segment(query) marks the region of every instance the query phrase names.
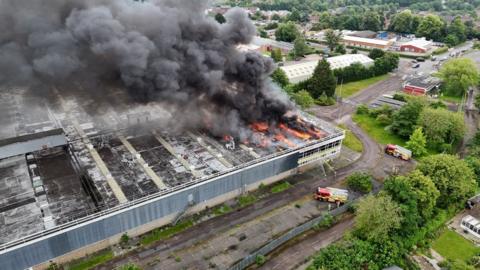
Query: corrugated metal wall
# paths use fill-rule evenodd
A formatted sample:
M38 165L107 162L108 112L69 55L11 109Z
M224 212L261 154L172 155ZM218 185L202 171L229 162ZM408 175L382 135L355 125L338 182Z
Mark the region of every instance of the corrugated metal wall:
M288 155L256 165L241 171L212 180L148 202L130 208L76 227L71 228L56 235L49 236L44 239L8 250L0 252L0 270L9 270L23 269L52 259L72 251L94 243L155 220L180 211L188 204L188 197L191 193L196 203L205 201L235 190L240 190L245 186L262 180L297 167L298 153L294 152Z

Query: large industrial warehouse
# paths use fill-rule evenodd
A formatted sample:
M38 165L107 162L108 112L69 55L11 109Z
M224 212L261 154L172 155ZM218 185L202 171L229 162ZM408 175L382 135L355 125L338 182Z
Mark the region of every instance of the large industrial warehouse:
M2 113L9 116L3 118L0 150L0 269L22 269L45 263L52 259L68 260L80 254L90 253L116 242L122 233L127 232L131 235L138 235L173 221L182 215L196 212L220 203L258 187L261 183L268 184L295 173L300 167L311 164L317 164L336 157L340 152L344 132L325 122L298 112L301 116L297 121L310 128L302 131L283 123L275 134L260 123L252 125L253 132L261 138L258 143L241 142L232 138L217 138L201 130L170 132L160 129L144 129L140 127L156 121L155 115L162 113L154 108L119 113L113 110L94 120L79 106L61 97L60 113L45 104L41 98L27 100L9 91L0 97ZM32 102L39 105L41 109L25 110Z

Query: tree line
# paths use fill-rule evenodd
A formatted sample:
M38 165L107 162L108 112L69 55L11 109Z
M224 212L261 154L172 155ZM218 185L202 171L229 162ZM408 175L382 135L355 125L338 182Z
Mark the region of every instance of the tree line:
M418 15L413 14L410 10L405 10L391 17L392 18L388 29L399 33L409 33L439 42L444 42L451 47L464 42L468 39L478 38L480 34L472 21L463 22L459 16L449 23L437 15L431 14L423 17Z
M415 248L428 248L435 231L454 213L462 207L466 200L473 195L477 186L472 168L464 161L455 156L443 154L426 157L414 171L404 176L391 176L384 183L383 190L376 195L368 195L362 199L354 207L356 214L354 227L351 233L338 243L329 246L323 249L314 257L313 269L382 269L396 264L406 269L410 269L406 256ZM454 262L461 265L463 270L474 269L462 262Z

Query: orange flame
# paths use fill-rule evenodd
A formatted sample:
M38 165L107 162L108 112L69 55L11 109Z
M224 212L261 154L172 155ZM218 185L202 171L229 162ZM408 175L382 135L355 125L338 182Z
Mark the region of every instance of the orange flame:
M268 127L268 123L264 122L254 122L256 123L252 123L251 126L252 129L259 132L263 132L263 133L268 131L269 125Z
M280 125L279 123L279 128L285 131L289 134L298 138L305 140L309 140L312 136L310 134L295 130L296 129L292 129L286 126L285 124L281 123Z

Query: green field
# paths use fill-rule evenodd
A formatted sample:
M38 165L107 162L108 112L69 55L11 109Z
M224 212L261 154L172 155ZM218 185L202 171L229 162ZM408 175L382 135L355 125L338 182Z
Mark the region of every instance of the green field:
M467 261L475 255L480 252L480 248L476 247L469 241L464 238L460 235L446 228L439 237L433 242L432 247L436 251L446 259Z
M110 260L114 257L112 250L108 249L89 256L83 259L75 261L72 262L67 264L64 268L68 270L86 270L91 269L96 266L102 263L106 262Z
M281 192L291 187L292 185L289 183L285 181L283 181L283 182L275 184L270 190L271 193L276 193Z
M406 141L400 137L387 131L384 126L379 124L375 119L367 115L363 115L355 114L352 119L356 123L374 140L381 144L394 144L402 146L405 146Z
M347 83L342 85L338 85L336 89L336 92L340 97L345 98L350 96L366 88L371 85L383 80L384 80L390 76L386 74L380 76L374 77L359 81Z
M345 130L345 139L344 139L342 144L352 150L358 152L362 152L363 150L363 146L361 142L345 125L341 124L339 127Z
M193 221L191 219L189 220L182 221L173 226L170 226L163 228L156 229L142 237L140 241L142 245L147 245L160 240L168 238L194 225Z

